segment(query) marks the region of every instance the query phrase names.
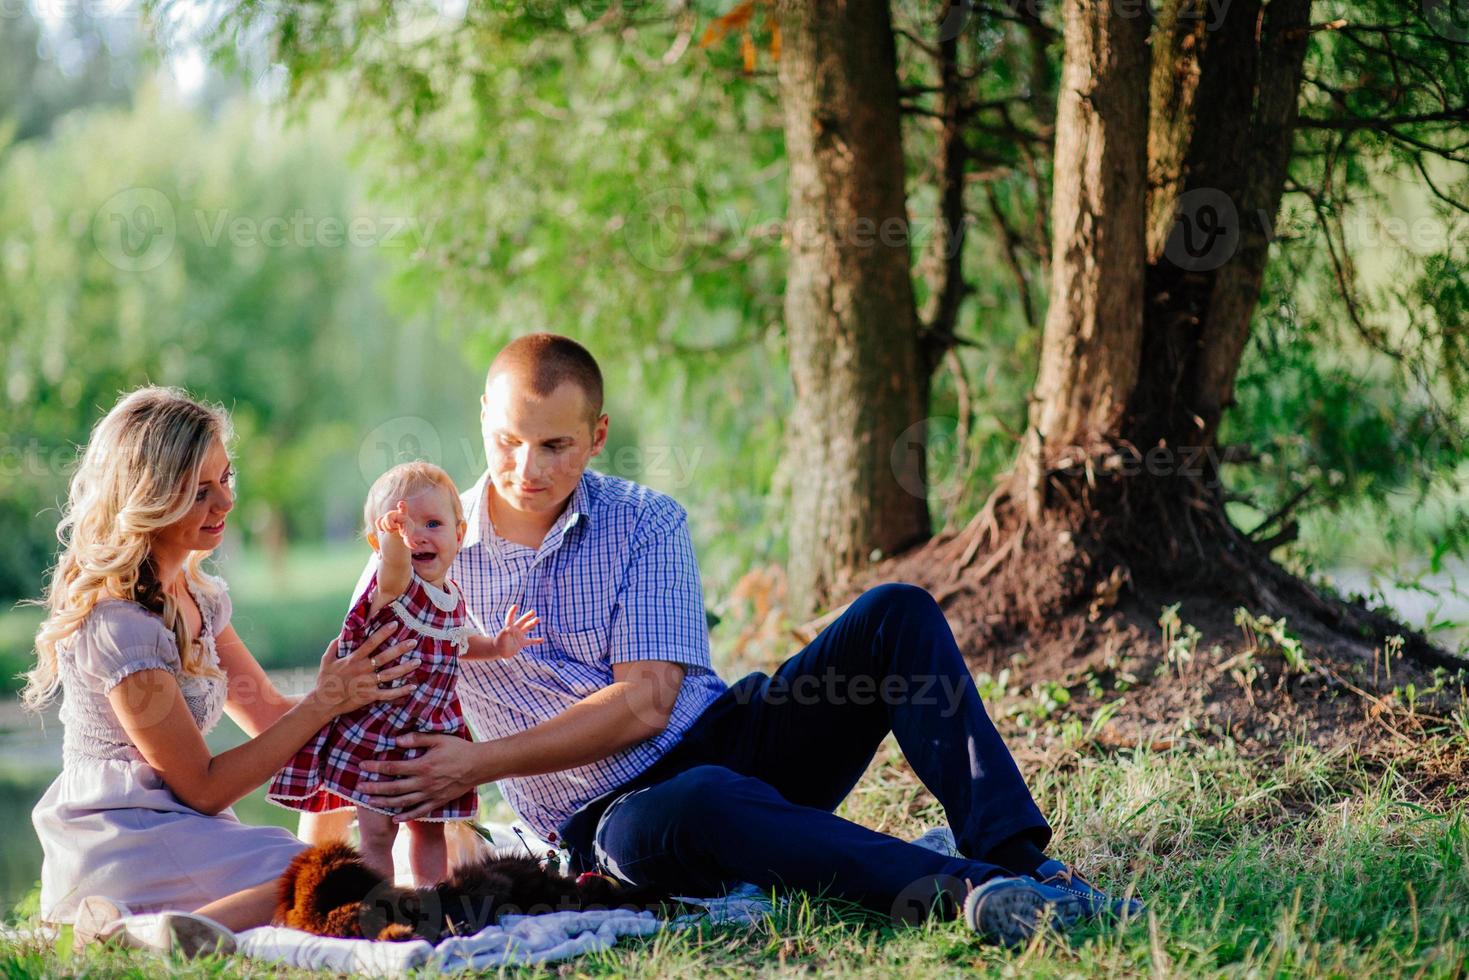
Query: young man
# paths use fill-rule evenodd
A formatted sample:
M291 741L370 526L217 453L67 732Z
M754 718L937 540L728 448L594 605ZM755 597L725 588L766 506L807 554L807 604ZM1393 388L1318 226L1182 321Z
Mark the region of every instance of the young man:
M569 847L576 865L684 895L710 895L738 882L822 892L906 919L962 907L968 923L990 941L1019 943L1046 921L1061 928L1087 917L1124 911L1124 903L1109 898L1042 851L1052 835L986 713L942 613L929 594L911 585L885 585L865 593L822 634L770 676L757 672L728 687L712 669L700 581L684 510L666 495L586 468L607 440L602 378L593 356L569 338L536 333L507 344L489 368L481 415L489 470L463 497L469 530L452 572L479 623L496 628L511 605L539 613L545 642L507 660L464 664L458 692L479 742L411 734L397 744L426 750L413 760L366 763L382 780L374 801L410 819L485 782L496 781L513 808L538 834ZM917 775L944 806L960 854L944 856L833 815L891 731Z

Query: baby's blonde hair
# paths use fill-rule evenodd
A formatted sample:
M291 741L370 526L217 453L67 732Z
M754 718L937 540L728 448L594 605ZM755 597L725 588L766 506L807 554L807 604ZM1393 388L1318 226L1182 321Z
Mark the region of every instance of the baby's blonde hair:
M396 506L396 501L432 487L439 487L446 491L455 514L456 521L461 525L465 523L463 508L458 490L448 473L436 465L425 461L416 460L397 465L380 476L371 486L364 507L364 533L377 539L376 520Z
M22 700L27 709L38 710L54 695L60 683L58 661L65 645L104 597L136 601L159 614L176 639L182 670L187 675L213 675L219 672L203 663L201 646L188 633L176 600L159 585L148 560L154 534L182 519L194 505L194 492L206 454L216 439L228 450L234 431L223 407L199 403L177 388L145 387L127 394L95 426L70 484L68 499L56 531L62 549L40 603L49 610L35 640L37 663L28 673ZM189 585L210 598L216 597L219 586L200 566L207 552L191 551L183 571Z

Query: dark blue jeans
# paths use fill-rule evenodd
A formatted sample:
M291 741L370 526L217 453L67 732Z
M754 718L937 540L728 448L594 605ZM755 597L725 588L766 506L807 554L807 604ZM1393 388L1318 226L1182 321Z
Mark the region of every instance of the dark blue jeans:
M942 612L929 594L916 586L890 584L871 589L772 676L757 672L742 679L711 705L673 750L640 777L580 809L561 830L579 868L598 867L635 884L652 884L679 895L717 895L736 882L822 893L907 919L920 918L938 893L962 900L964 888L1007 870L980 860L995 844L1022 833L1043 848L1052 834L987 714ZM915 773L943 806L963 857L950 858L840 818L832 812L850 793L891 731Z

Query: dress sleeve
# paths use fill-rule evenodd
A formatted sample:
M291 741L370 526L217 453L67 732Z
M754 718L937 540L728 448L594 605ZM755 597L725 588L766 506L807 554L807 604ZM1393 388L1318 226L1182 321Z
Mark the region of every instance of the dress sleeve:
M179 665L175 639L159 619L135 603L127 601L109 601L96 606L79 631L73 652L76 666L98 691L107 694L125 678L141 670L162 669L177 674Z
M352 597L349 603L349 612L356 605L357 601L373 587L377 570L379 566L379 560L375 552L365 566L352 591Z
M376 587L376 574L373 574L354 601L345 619L339 643L338 657L346 657L356 650L377 630L383 626L397 621L391 603L384 604L375 614L369 615L373 593Z

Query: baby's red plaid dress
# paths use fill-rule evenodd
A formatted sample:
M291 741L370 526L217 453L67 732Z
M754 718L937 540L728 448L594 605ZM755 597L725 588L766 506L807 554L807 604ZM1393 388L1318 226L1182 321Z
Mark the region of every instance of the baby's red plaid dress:
M409 759L423 753L422 749L395 749L395 737L410 732L429 732L470 737L455 690L459 657L475 628L469 623L465 601L452 579L440 590L414 573L404 594L369 617L368 612L377 580L376 573L347 616L340 638L338 657L348 656L380 627L396 621L398 629L379 649L404 640L415 639L418 648L402 655L422 661L419 667L397 683L418 685L416 692L402 698L374 703L335 718L319 731L274 778L266 794L270 802L299 811L322 812L360 806L390 815L399 811L363 802L374 780L384 778L361 770L361 762L372 759ZM472 791L418 819L429 821L469 820L477 814L477 793Z

